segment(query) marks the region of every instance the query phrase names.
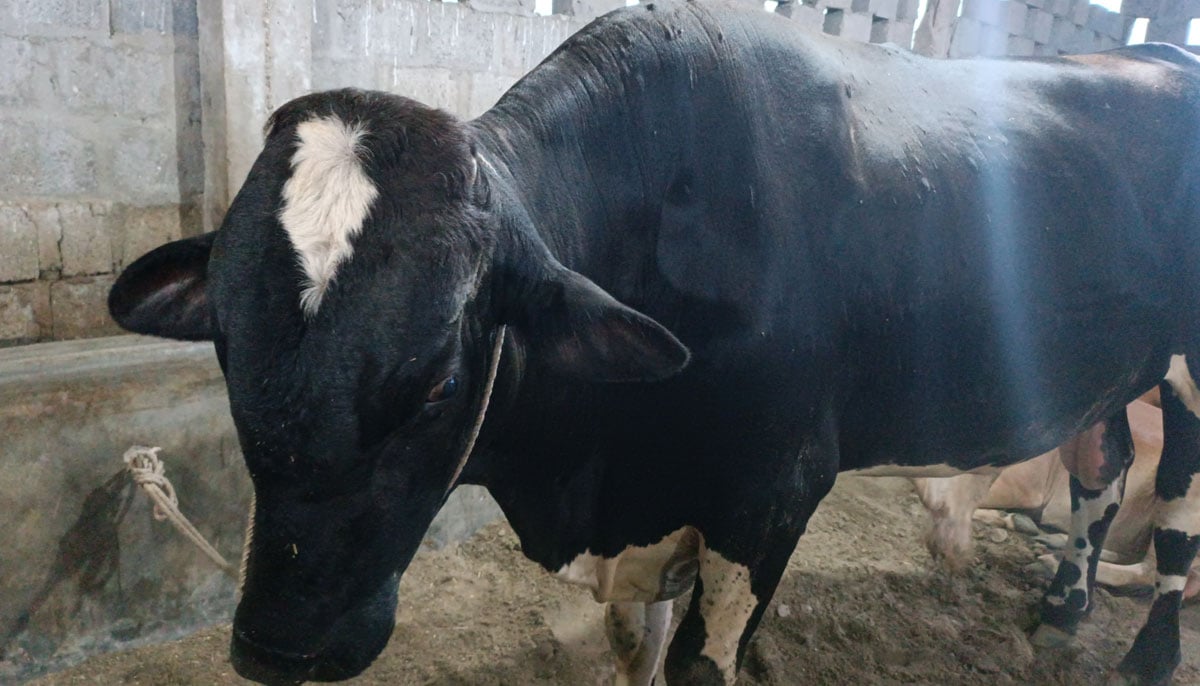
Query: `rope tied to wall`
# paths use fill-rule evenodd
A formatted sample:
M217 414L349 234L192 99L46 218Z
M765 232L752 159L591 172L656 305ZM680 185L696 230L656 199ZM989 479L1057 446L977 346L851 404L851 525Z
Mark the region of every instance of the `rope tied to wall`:
M212 546L179 509L178 498L174 487L165 474L165 465L158 456L161 447L132 446L124 453L123 460L134 483L140 487L154 503L153 516L160 521L170 521L176 529L193 543L223 571L234 580L238 579L238 571Z

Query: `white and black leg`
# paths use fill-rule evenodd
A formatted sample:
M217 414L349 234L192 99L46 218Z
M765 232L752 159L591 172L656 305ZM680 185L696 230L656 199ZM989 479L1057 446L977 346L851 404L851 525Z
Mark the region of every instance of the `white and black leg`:
M1133 459L1134 447L1126 415L1123 411L1090 429L1061 447L1063 462L1071 473L1070 490L1072 511L1070 539L1059 563L1056 574L1041 603L1039 626L1030 638L1035 645L1049 647L1065 644L1073 638L1080 621L1090 613L1097 569L1105 538L1119 507L1123 493L1125 471Z
M608 604L605 617L606 635L616 660L615 686L649 686L653 684L665 643L672 615L673 604L670 600L650 603L634 602L612 602Z
M1154 597L1147 621L1138 634L1131 648L1118 667L1112 683L1133 686L1168 684L1181 658L1179 635L1179 614L1190 567L1200 545L1200 479L1195 478L1200 472L1200 392L1183 356L1174 356L1165 382L1160 385L1163 410L1164 445L1156 477L1155 487L1159 502L1155 517L1153 537L1157 561L1157 577Z
M749 640L759 623L785 570L789 559L815 508L831 487L836 476L836 461L813 460L805 462L800 471L808 472L793 479L786 477L757 483L800 484L794 491L783 487L770 498L758 499L761 508L752 513L743 511L720 519L707 531L701 528L702 540L699 553L699 568L689 606L669 646L664 668L668 686L724 686L734 683Z

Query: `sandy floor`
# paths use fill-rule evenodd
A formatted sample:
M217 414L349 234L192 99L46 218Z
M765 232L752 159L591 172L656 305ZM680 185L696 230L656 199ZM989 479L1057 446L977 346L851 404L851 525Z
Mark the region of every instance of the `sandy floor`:
M1020 535L977 526L978 561L969 572L955 577L936 570L919 541L926 517L906 480L843 477L815 516L749 652L739 684L979 684L1099 684L1128 647L1147 612L1147 601L1099 593L1098 605L1073 648L1047 653L1034 653L1024 638L1046 578L1032 566L1037 547ZM458 548L421 554L403 579L397 627L386 652L355 684L573 685L609 683L612 674L601 629L602 608L585 591L556 582L522 557L513 532L500 523ZM246 683L234 676L226 657L228 627L219 627L178 642L95 658L73 669L33 682L42 686L66 684L145 684L198 685ZM1200 608L1184 609L1184 662L1176 674L1176 684L1200 684Z

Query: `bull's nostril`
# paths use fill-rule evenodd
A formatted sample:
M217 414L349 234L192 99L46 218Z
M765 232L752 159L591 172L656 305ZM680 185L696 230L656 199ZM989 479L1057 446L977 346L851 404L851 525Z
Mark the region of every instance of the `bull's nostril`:
M316 664L315 656L289 653L270 649L256 642L240 630L234 627L231 638L230 651L230 660L235 670L242 677L271 686L288 686L302 683L310 679Z

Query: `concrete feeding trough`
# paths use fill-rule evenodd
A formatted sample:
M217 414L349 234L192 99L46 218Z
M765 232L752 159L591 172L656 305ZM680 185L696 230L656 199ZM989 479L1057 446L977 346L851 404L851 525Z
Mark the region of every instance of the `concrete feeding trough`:
M18 682L77 663L90 655L175 638L232 617L237 584L166 522L154 520L151 501L130 484L121 456L132 445L159 445L167 475L177 490L181 509L225 559L238 563L251 489L240 454L218 365L208 343L179 343L134 336L41 344L0 350L0 526L5 544L0 550L0 683ZM465 537L500 514L482 488L460 488L445 507L426 539L435 548Z

